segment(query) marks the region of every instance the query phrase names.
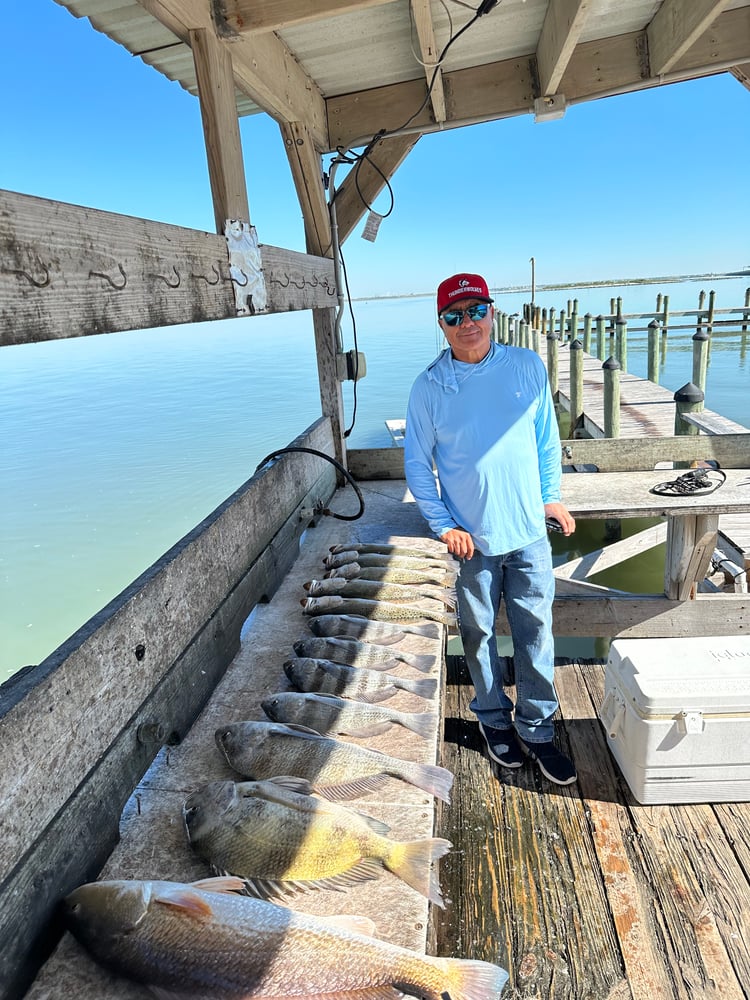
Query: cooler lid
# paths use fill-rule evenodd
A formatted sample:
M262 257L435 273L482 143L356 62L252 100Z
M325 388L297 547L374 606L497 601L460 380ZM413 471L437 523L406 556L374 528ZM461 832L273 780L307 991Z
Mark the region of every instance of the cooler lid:
M734 715L750 711L750 635L742 636L636 639L617 639L612 642L606 672L623 692L628 700L637 706L642 714L670 715L683 710L698 710L705 713Z

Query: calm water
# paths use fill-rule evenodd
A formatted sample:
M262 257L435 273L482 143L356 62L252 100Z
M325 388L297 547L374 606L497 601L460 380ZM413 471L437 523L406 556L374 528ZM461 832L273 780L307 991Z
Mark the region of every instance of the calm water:
M312 322L307 312L69 340L0 350L2 489L0 528L0 681L27 663L39 662L244 482L267 454L286 445L320 415ZM358 345L367 357L367 377L359 383L355 426L348 440L351 447L386 446L391 442L383 421L403 417L411 381L441 348L431 295L419 298L355 303ZM750 366L739 339L717 334L713 340L705 405L741 423L750 424ZM580 313L608 313L610 296L622 294L625 312L653 310L657 291L669 293L671 310L696 309L700 287L684 284L659 288L639 287L537 293L537 303L559 310L577 294ZM675 390L692 378L692 331L671 335L659 382ZM747 279L716 282L717 308L742 305ZM627 346L630 372L646 376L645 337L632 335ZM518 312L529 293L497 296L498 308ZM353 413L352 384L345 385L347 427ZM345 348L353 347L351 323L344 323ZM586 544L586 531L575 542Z

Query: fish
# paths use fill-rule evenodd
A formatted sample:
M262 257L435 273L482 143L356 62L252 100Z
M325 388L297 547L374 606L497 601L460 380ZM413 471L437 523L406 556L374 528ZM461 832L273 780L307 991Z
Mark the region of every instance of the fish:
M403 623L394 623L386 621L378 621L358 616L349 615L319 614L308 621L309 629L318 637L331 636L357 638L381 645L390 645L401 640L408 634L412 634L432 639L439 639L441 634L440 626L434 622L427 622L423 624Z
M334 545L329 547L329 553L336 554L347 551L355 551L361 553L380 554L418 558L437 559L450 563L454 561L454 557L445 551L443 552L395 544L381 543L352 542L352 543Z
M458 617L452 612L398 603L363 599L345 598L339 595L328 595L316 598L303 598L300 602L305 614L311 615L332 613L357 616L394 622L412 621L426 619L439 622L447 626L456 627Z
M387 837L389 827L344 805L309 794L308 782L286 779L255 782L213 781L187 796L182 811L187 837L192 848L217 873L241 877L249 894L263 898L280 898L315 889L343 889L352 884L379 877L385 868L439 907L444 905L433 863L450 851L451 842L438 837L399 842Z
M103 966L172 1000L252 1000L258 998L304 997L310 1000L349 996L354 1000L396 1000L402 994L433 1000L498 1000L509 976L500 966L475 960L436 958L386 942L351 928L362 927L364 917L322 918L304 914L272 902L243 895L233 888L242 881L223 877L191 883L132 880L102 881L82 884L63 900L63 918L77 941Z
M261 708L272 721L307 727L323 735L336 733L358 737L375 736L387 731L394 725L400 725L427 740L434 733L437 723L437 715L433 712L408 713L369 703L344 699L332 695L293 691L273 693L261 701Z
M323 736L304 727L283 725L271 722L246 720L221 726L215 730L215 741L231 767L244 777L254 780L262 780L282 775L291 775L307 779L314 791L331 800L356 798L379 787L390 777L406 782L445 802L449 802L453 778L452 772L438 765L407 761L358 745Z
M325 575L326 579L338 577L350 580L356 579L405 584L433 584L437 586L452 586L455 581L456 573L434 569L418 570L395 566L386 566L362 567L358 562L344 564L328 571Z
M295 657L283 663L283 670L290 682L297 690L332 694L367 702L378 702L393 697L401 689L425 699L433 699L437 690L437 678L408 679L363 667L354 667L323 658Z
M335 577L321 580L311 580L304 583L304 589L312 596L321 596L333 594L339 594L345 597L364 598L372 600L411 601L421 598L428 598L442 603L451 608L455 608L455 597L443 588L428 584L410 585L359 579L348 579Z
M324 566L329 569L356 561L362 566L374 567L397 566L419 570L433 568L445 571L446 561L438 558L421 558L401 556L392 556L374 553L361 553L353 550L337 553L329 553L323 560Z
M431 654L416 654L365 642L354 638L326 637L317 637L298 640L292 646L297 656L327 659L352 666L383 670L395 669L401 662L419 670L428 671L435 666L436 658Z

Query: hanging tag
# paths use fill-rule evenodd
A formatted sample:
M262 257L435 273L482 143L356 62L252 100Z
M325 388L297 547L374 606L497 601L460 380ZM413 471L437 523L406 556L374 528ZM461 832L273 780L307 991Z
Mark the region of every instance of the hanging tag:
M362 238L371 242L374 242L377 236L380 225L384 217L373 211L370 211L364 228L362 234Z

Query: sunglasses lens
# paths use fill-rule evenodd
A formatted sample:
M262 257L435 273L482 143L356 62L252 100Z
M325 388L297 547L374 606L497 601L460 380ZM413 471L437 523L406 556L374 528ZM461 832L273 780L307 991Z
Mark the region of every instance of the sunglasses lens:
M485 303L474 305L463 311L459 310L443 312L441 319L450 327L459 326L463 322L464 316L468 314L470 320L475 321L483 319L487 316L489 306Z

